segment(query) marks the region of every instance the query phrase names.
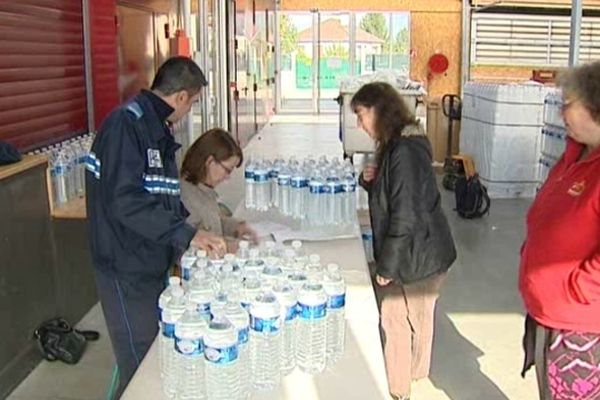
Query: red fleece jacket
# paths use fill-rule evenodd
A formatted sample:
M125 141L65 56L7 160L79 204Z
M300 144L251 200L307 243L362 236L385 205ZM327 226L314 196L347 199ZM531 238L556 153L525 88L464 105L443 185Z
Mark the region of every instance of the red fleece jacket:
M521 256L519 288L527 310L532 317L541 324L551 328L575 331L600 333L600 149L596 149L583 160L576 162L583 146L569 139L564 155L550 173L548 179L541 189L527 215L527 233Z

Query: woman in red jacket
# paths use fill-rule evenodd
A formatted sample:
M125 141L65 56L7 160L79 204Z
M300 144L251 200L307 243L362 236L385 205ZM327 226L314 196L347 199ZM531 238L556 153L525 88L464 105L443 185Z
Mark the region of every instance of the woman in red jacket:
M528 314L527 334L524 343L527 351L526 370L535 358L541 400L585 400L600 399L600 61L569 70L560 80L564 100L562 111L568 136L566 150L541 189L527 215L527 236L521 252L520 279L519 286Z

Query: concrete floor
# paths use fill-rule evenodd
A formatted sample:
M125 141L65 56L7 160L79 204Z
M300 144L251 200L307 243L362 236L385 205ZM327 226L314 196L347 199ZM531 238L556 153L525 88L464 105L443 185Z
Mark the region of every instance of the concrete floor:
M437 308L433 360L430 378L416 383L413 387L412 400L537 400L535 379L533 371L523 380L519 375L522 362L521 341L523 312L517 289L519 250L523 237L523 224L526 211L531 201L526 199L493 201L490 215L480 220L462 220L452 211L454 204L453 194L443 191L443 199L446 212L452 227L458 250L458 257L444 286ZM8 400L100 400L105 398L114 361L100 306L96 305L78 325L82 328L99 330L102 335L100 341L90 344L80 363L74 366L43 361L17 389L9 396ZM310 117L276 116L268 130L296 131L300 135L313 135L312 140L332 143L338 135L337 119L330 117ZM240 182L234 178L220 191L224 201L233 206L241 197Z

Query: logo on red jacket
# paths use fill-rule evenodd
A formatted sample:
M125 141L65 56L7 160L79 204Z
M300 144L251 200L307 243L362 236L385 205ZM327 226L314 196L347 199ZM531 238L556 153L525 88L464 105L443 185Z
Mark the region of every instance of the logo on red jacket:
M574 197L580 196L584 191L585 189L585 181L579 181L581 182L576 182L569 188L568 193L570 195Z

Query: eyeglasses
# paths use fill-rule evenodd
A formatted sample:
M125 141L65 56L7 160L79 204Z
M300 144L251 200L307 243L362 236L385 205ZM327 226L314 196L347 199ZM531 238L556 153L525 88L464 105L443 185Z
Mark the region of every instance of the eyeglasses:
M227 175L231 175L235 168L236 167L229 167L224 164L220 161L216 159L215 160L224 170L227 174Z
M578 101L578 99L563 99L562 104L560 108L563 113L567 111L572 105Z

